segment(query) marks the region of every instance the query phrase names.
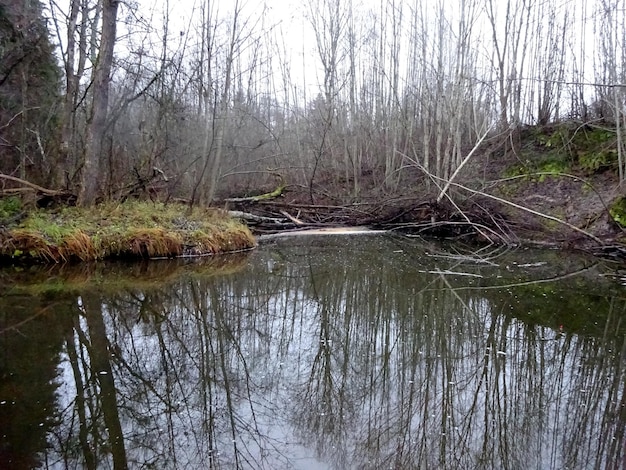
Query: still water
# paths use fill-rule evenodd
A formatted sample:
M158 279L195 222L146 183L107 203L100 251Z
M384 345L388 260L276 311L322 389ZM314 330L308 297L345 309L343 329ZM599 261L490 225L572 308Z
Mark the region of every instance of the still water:
M616 267L593 259L556 252L493 248L474 253L459 246L443 246L401 236L306 237L271 240L249 254L193 261L156 261L132 264L108 263L72 268L6 269L0 272L0 468L101 469L143 468L166 469L551 469L624 468L626 455L626 291Z

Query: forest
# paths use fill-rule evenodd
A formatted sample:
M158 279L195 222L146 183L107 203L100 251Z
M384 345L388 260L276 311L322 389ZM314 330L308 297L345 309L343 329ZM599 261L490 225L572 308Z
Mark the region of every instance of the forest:
M473 181L473 190L484 196L489 180L533 171L571 174L582 168L586 177L608 170L617 189L625 177L624 130L626 123L626 0L370 0L308 0L292 3L200 0L182 9L179 3L106 0L0 0L0 188L4 194L35 192L41 196L64 196L67 203L89 206L97 202L135 198L203 205L252 200L281 195L283 202L301 203L301 209L289 217L297 222L306 210L362 204L399 205L403 198L419 201L447 198L456 206L454 181ZM552 155L548 162L530 164L537 154ZM582 134L586 142L574 146Z

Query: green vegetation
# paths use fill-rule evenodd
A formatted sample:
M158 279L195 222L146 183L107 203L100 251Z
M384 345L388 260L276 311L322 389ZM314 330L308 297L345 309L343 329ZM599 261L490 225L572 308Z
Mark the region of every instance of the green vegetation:
M121 204L105 204L85 210L75 207L65 207L55 210L39 209L31 212L17 225L0 233L0 256L6 258L59 262L75 260L87 261L108 258L144 258L215 254L251 248L256 244L254 238L246 226L230 218L222 211L215 209L195 209L191 211L184 205L143 202L134 201Z
M617 140L615 129L606 127L568 122L559 125L529 128L523 131L521 135L522 147L520 151L520 157L524 164L515 166L507 171L508 176L515 176L523 174L543 173L548 174L540 176L541 182L550 174L566 173L572 171L578 171L585 175L590 175L594 173L606 170L617 170L618 161L616 144Z
M626 197L621 197L616 200L611 206L609 210L611 216L616 223L622 227L626 227Z
M11 197L0 198L0 223L4 220L11 218L20 213L22 209L21 201L18 197L10 196Z

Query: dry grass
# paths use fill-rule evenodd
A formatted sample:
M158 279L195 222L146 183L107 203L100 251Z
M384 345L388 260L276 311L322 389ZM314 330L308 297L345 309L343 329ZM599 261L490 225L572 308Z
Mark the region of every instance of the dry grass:
M94 246L90 237L80 230L65 236L60 246L65 260L69 260L73 258L77 258L82 261L87 261L95 259L99 256Z
M183 251L182 237L179 233L167 231L161 228L146 228L144 229L134 229L129 232L123 243L121 254L127 254L146 258L180 256Z
M37 210L33 212L17 227L0 232L0 257L24 260L30 259L47 262L87 261L108 258L143 258L193 256L221 253L248 249L255 246L255 239L246 226L227 217L224 212L214 209L196 209L189 211L187 207L175 204L169 205L141 202L130 202L122 204L106 204L85 210L69 207L54 211Z

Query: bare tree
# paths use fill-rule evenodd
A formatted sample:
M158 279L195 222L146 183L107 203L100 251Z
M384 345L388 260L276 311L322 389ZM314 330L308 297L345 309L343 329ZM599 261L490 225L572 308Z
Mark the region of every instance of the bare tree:
M203 26L203 31L206 36L202 41L208 63L206 79L213 95L213 111L211 115L206 115L205 143L199 161L200 165L199 172L195 179L191 199L192 203L199 202L207 204L213 200L218 187L223 157L225 152L225 145L224 141L230 114L236 59L241 54L244 43L253 42L252 35L255 24L251 24L253 18L244 16L244 6L240 1L236 0L233 6L231 20L227 27L227 36L225 42L222 46L224 52L221 58L217 53L218 46L215 42L215 34L216 28L214 16L217 11L210 0L205 7L206 21ZM221 68L222 73L219 77L214 71ZM222 63L216 63L219 58ZM205 113L207 108L205 100Z
M78 195L78 205L87 206L95 203L99 188L99 171L103 148L102 143L105 132L109 101L109 87L116 33L117 14L120 0L102 0L102 31L100 37L100 44L94 72L92 107L87 126L87 140L81 178L81 183Z
M309 178L309 192L312 204L314 202L313 187L317 173L323 158L331 158L331 164L336 163L333 132L337 127L339 100L339 88L344 84L339 82L339 66L345 55L343 44L348 23L348 13L345 7L345 2L326 0L310 0L307 4L307 16L315 36L316 51L321 63L323 76L321 86L322 94L315 101L313 121L315 128L317 142L313 142L313 154L314 162Z
M276 26L269 1L258 7L239 0L227 5L213 0L203 0L177 32L174 3L167 1L161 18L142 20L139 5L123 28L130 47L120 48L113 61L111 17L117 1L71 0L64 19L54 0L49 1L59 28L59 42L63 44L66 93L63 106L61 160L55 180L60 181L65 170L68 184L76 183L73 176L82 170L80 202L86 204L100 194L115 198L151 178L155 168L170 176L178 195L196 203L210 203L227 185L230 192L267 185L278 168L292 183L307 186L311 200L315 191L328 190L328 195L344 200L366 195L365 189L397 193L432 184L428 174L444 179L455 173L467 153L495 120L509 137L511 129L528 124L546 125L565 116L589 118L594 114L618 126L620 166L624 171L623 155L624 99L624 0L597 0L581 3L582 9L536 0L462 0L458 2L406 0L381 0L373 4L356 0L307 0L289 21L301 20L307 29L298 41L312 38L312 48L291 40L291 25ZM425 170L417 178L414 165L407 171L406 156ZM141 36L136 26L143 21L148 32ZM108 103L108 85L112 75L115 79ZM595 98L596 106L590 112L586 106ZM116 119L106 119L107 107Z

